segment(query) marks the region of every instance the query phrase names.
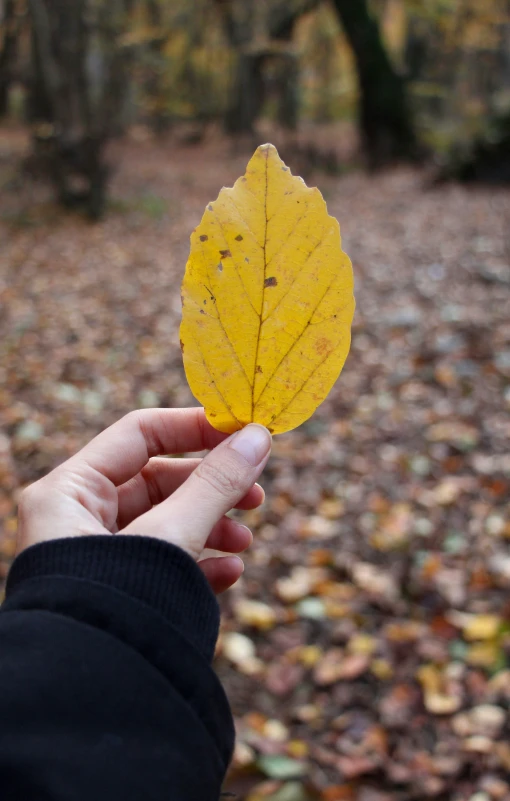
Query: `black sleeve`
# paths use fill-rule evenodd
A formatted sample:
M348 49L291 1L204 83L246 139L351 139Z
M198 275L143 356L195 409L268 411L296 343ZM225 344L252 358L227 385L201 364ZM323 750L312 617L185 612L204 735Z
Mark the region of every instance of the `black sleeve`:
M96 536L57 540L30 547L15 560L8 577L6 599L0 610L0 797L6 801L218 801L234 742L232 717L224 692L211 667L219 622L218 604L199 568L183 550L157 540L135 536Z

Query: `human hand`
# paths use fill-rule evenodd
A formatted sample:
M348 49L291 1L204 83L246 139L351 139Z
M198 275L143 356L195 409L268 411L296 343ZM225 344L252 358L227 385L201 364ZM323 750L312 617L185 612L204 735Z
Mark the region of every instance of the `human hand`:
M233 554L243 552L252 542L250 530L224 515L232 508L254 509L264 501L264 491L255 482L268 460L271 444L270 433L260 425L250 425L230 436L217 432L206 420L203 409L151 409L132 412L100 434L74 456L21 493L17 553L31 545L58 538L88 534L128 534L149 535L177 545L197 560L215 592L221 592L237 581L243 570L243 563L237 556L199 559L205 547ZM199 451L213 449L204 459L169 459L156 457L167 454Z

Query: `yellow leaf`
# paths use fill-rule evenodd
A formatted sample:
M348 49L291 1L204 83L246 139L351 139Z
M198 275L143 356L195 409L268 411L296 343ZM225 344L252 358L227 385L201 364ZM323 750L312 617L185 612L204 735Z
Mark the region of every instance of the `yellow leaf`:
M502 624L502 618L496 615L489 614L470 615L466 620L463 630L464 638L468 640L491 640L497 636Z
M287 752L290 756L295 758L300 759L307 757L309 753L309 745L303 740L294 739L288 742L287 747Z
M277 617L275 612L269 605L252 599L244 598L240 598L234 607L234 613L238 621L242 624L248 625L263 631L273 628L277 622Z
M325 202L317 188L308 188L300 178L292 176L271 144L260 146L248 164L246 174L231 188L223 188L215 202L208 205L201 222L191 237L191 250L182 289L183 315L180 334L185 370L192 392L206 410L207 419L218 430L230 433L253 421L261 424L276 434L291 430L306 420L327 395L339 375L349 351L351 323L354 311L353 277L350 259L342 251L338 221L328 215Z
M468 648L465 658L467 664L478 667L491 668L498 662L502 654L501 647L494 641L489 641L485 642L479 642L472 645Z

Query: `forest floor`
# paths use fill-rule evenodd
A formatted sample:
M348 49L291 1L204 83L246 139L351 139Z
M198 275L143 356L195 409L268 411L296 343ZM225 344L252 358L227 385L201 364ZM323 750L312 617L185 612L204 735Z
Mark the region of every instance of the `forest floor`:
M494 801L510 798L510 228L510 190L448 186L430 189L422 172L400 168L371 177L353 170L338 177L312 174L342 228L344 246L354 262L357 304L351 353L336 387L307 424L275 439L273 455L262 479L268 497L261 510L243 514L256 535L241 582L222 599L224 618L216 665L233 706L239 736L228 789L247 801L423 801ZM194 404L184 378L179 347L180 287L192 228L198 223L206 203L244 172L248 155L216 139L196 147L154 141L140 134L115 147L112 198L106 220L94 225L55 208L45 187L18 169L24 144L18 132L0 131L0 453L1 575L4 579L14 550L16 500L21 488L51 468L132 407Z

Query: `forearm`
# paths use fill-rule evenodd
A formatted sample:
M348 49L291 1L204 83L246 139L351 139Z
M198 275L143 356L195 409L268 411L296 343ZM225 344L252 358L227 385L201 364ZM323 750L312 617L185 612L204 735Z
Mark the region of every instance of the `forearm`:
M3 691L0 700L0 783L7 798L102 801L146 799L217 801L233 745L233 727L228 703L210 665L218 628L218 606L207 582L193 560L176 547L152 539L116 535L59 540L29 549L16 560L8 580L6 600L0 612L0 680Z

